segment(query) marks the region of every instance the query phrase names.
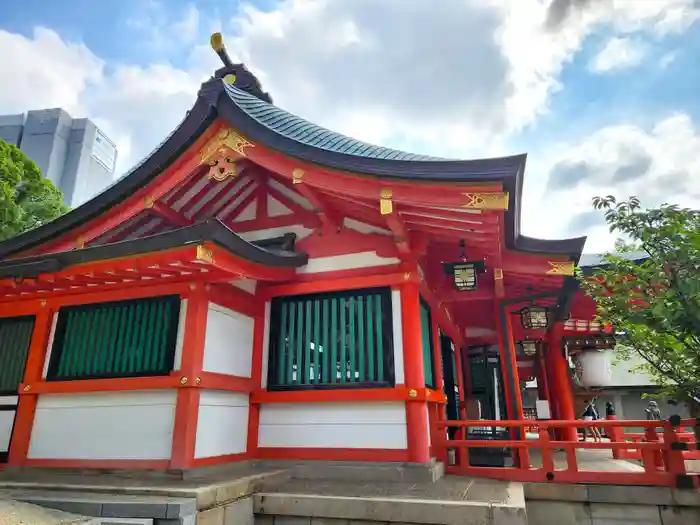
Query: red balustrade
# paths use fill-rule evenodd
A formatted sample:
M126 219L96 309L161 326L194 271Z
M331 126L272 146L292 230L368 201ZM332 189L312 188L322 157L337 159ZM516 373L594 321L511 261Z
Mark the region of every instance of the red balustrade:
M626 420L568 421L550 420L537 422L538 432L536 436L526 434L534 422L526 420L510 421L501 420L441 421L433 422L433 449L439 459L445 462L447 473L525 482L593 483L604 484L664 486L686 488L700 487L700 475L687 473L684 460L698 458L694 432L684 430L700 423L690 419L682 420L676 417L669 421ZM503 448L515 450L516 467L472 466L469 460L469 451L477 448ZM557 441L553 429L584 429L593 427L604 430L610 439L599 442L583 441ZM520 429L520 439L466 439L468 428L486 428ZM594 469L581 468L576 453L581 450L610 450L609 458L596 457L590 462ZM612 463L600 469L600 460L614 462L613 458L640 459L643 471L623 468L616 469ZM540 466L531 465L538 462L534 456L529 458L535 461L517 461L523 457L529 457L519 451L539 451L541 455ZM625 427L641 428L645 431L639 434L625 433ZM455 439L447 439L447 427L456 427Z

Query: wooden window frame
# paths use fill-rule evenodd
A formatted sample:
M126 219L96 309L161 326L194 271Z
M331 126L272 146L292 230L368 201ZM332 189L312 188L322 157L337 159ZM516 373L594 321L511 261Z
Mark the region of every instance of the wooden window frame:
M437 389L434 339L432 310L426 299L425 301L421 295L420 300L420 306L426 310L428 317L429 357L428 362L430 365L431 377L431 381L428 381L428 375L426 370L424 370L425 387L432 389ZM421 329L421 343L424 366L426 362L425 353L426 350L423 344L424 338L423 329L422 310L419 313L421 317L419 321Z
M395 388L395 372L393 326L393 309L391 291L391 287L373 287L369 288L276 297L272 299L270 314L270 334L268 346L268 362L267 391L327 390L346 390L376 388ZM381 361L385 379L381 381L334 382L313 384L277 384L277 378L279 362L277 357L281 327L281 307L284 302L299 301L309 302L317 300L364 297L368 295L379 295L382 308L382 352ZM359 348L357 353L359 357Z
M23 382L26 368L26 364L34 328L36 321L36 315L22 315L20 316L6 317L0 318L0 327L5 324L17 323L21 321L28 322L31 320L31 327L28 334L27 347L25 350L24 359L19 376L19 381L17 386ZM12 390L8 389L0 390L0 395L4 396L7 395L17 395L18 389L16 388Z
M52 343L49 364L45 380L52 382L143 377L159 377L169 375L173 370L175 358L180 320L181 297L177 295L162 295L160 296L75 305L61 307L58 312L58 318ZM58 370L63 352L63 347L68 319L68 313L72 311L89 311L110 307L115 308L132 304L152 302L167 301L172 303L171 323L165 334L165 365L162 371L145 370L141 371L92 374L65 376L66 375L57 376Z

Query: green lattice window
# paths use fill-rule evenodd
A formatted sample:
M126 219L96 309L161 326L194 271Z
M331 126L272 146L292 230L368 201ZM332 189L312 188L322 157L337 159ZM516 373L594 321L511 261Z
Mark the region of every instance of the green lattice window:
M153 298L67 307L60 309L56 327L47 379L58 380L165 375L172 370L176 345L180 303L180 296L163 296Z
M0 394L16 394L19 386L23 379L28 352L35 320L34 316L23 316L10 318L0 318Z
M383 387L394 385L391 294L389 287L342 292L277 298L272 301L271 309L268 384L268 389Z
M420 315L421 329L425 384L429 388L436 388L434 367L434 352L433 333L431 312L430 308L425 301L421 299L420 304Z

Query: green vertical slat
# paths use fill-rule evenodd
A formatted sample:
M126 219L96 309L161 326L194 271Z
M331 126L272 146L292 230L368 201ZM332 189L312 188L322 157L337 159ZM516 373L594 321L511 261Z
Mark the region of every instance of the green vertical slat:
M334 306L338 304L340 323L339 338L340 336L340 377L341 383L346 383L347 379L347 343L346 322L347 304L344 299L333 298Z
M104 317L104 333L102 339L102 351L100 352L99 367L100 373L103 374L108 370L114 350L114 338L118 330L116 315L116 308L110 308L106 310Z
M279 337L277 347L277 353L274 357L276 361L276 365L277 385L283 385L285 382L285 358L289 353L289 348L287 344L287 327L288 323L289 307L287 302L283 301L280 308L280 321L281 325L279 329Z
M430 334L430 313L422 304L420 308L421 318L421 328L423 352L423 356L425 375L425 379L426 385L433 385L434 372L433 367L432 344Z
M15 324L10 321L6 321L0 327L0 344L2 344L2 352L4 355L2 362L3 369L0 373L1 374L0 379L1 387L3 390L11 388L10 387L11 378L13 373L14 351L14 341Z
M153 321L152 317L153 307L156 306L154 301L143 302L143 308L140 314L138 335L134 355L134 369L139 372L144 372L147 368L143 359L153 351L153 344L152 340L153 330Z
M77 318L75 341L71 355L71 360L69 364L69 376L72 377L82 374L84 369L84 348L86 344L86 336L89 330L88 321L88 314L83 311L78 311L76 316Z
M289 342L286 363L284 367L286 370L286 375L287 379L284 385L289 385L293 384L293 370L294 356L296 349L296 302L291 302L289 305Z
M376 363L375 354L376 350L374 338L374 319L373 314L374 298L377 296L369 295L366 299L367 347L368 375L367 379L370 381L376 381Z
M319 300L315 300L313 305L314 309L314 356L313 360L314 366L314 383L319 384L322 374L325 382L325 373L322 373L322 359L327 351L324 345L322 353L321 351L321 304Z
M32 320L23 320L19 323L20 327L20 334L18 338L18 348L17 357L15 363L15 368L14 375L9 387L16 391L19 385L23 381L26 362L34 324Z
M334 362L335 356L335 344L333 350L331 350L329 333L332 333L329 324L329 302L327 298L322 301L322 330L323 360L323 382L327 384L328 383L335 382L335 375L336 375Z
M120 361L120 366L114 370L119 373L128 373L130 370L130 358L132 353L132 349L134 334L134 305L133 303L126 306L126 318L124 328L125 333L124 344Z
M135 368L136 362L136 354L138 353L139 339L139 333L142 322L143 307L143 303L131 303L131 309L132 315L131 319L132 327L132 334L127 361L128 365L128 373L132 373L137 369Z
M356 369L356 333L355 328L356 324L355 320L356 308L355 304L356 302L354 297L351 297L349 301L349 306L348 310L349 316L349 355L350 381L354 383L356 379L355 375Z
M120 358L124 342L124 323L126 307L119 307L115 308L115 333L113 339L113 344L111 345L112 351L111 350L108 366L105 371L111 373L120 367Z
M90 336L88 340L86 358L86 375L94 375L102 372L98 367L97 361L103 340L104 340L102 331L104 326L103 319L108 309L101 308L93 311L94 315L90 327Z
M366 381L365 357L365 332L364 327L365 307L365 298L361 296L356 299L357 309L357 320L358 342L357 352L358 372L359 372L358 381L362 382Z
M296 340L297 344L296 349L296 383L301 385L303 372L302 367L302 354L304 341L303 326L303 302L297 302L297 320L296 327L297 335Z
M9 390L9 382L6 378L9 367L9 351L7 350L6 339L4 335L4 328L6 325L3 321L0 325L0 390Z
M167 348L169 341L169 332L174 323L179 329L184 330L184 325L180 328L179 325L180 319L179 312L180 312L179 308L175 308L175 305L169 301L166 301L163 306L162 310L161 323L160 348L159 348L157 364L156 365L157 369L165 372L170 370L172 363L168 362Z
M8 321L1 324L0 341L2 345L2 352L4 355L2 362L3 369L0 373L0 388L4 390L11 389L10 385L14 374L15 348L15 340L16 322Z
M327 377L329 382L334 383L338 383L338 303L336 299L323 299L323 323L325 332L327 336L325 340L327 344L330 344L330 354L327 358L328 368L328 373ZM328 318L329 314L328 310L330 307L330 327Z
M117 344L115 347L114 359L109 373L115 373L122 370L124 354L125 354L128 343L128 306L119 307L119 322L118 324L119 332L117 340Z
M376 342L377 373L377 381L384 381L384 359L383 336L382 304L380 295L375 295L375 312Z
M304 322L305 327L304 332L304 345L303 378L303 384L310 384L311 363L310 359L311 351L311 343L312 335L311 333L312 301L305 301Z
M149 370L165 372L164 365L161 365L161 358L164 362L166 349L165 346L167 337L170 326L169 319L167 311L170 306L170 301L165 301L154 304L153 313L154 332L153 343L153 349L147 366Z

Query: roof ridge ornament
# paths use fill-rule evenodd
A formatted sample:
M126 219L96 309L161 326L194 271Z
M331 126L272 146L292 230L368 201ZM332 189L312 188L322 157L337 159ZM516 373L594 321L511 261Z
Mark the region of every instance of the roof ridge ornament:
M233 63L226 49L221 32L214 32L210 38L210 44L212 48L218 55L224 67L215 71L214 78L222 79L225 84L232 85L254 96L259 99L271 104L273 103L271 96L266 92L263 91L262 86L258 78L251 72L246 67L243 63Z

